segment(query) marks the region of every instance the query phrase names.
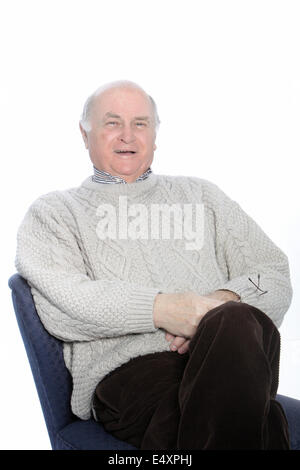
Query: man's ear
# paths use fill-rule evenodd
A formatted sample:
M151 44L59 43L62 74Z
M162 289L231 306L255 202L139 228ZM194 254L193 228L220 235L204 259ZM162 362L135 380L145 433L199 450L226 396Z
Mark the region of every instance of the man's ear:
M80 129L84 142L85 146L88 150L88 140L87 133L83 128L80 122L79 124Z

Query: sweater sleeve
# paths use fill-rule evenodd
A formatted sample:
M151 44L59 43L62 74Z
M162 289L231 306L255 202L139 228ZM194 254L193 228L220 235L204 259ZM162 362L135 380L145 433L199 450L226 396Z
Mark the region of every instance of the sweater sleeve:
M26 279L31 288L37 311L46 329L54 336L64 341L89 341L104 337L112 337L136 333L156 332L153 320L153 303L159 289L140 286L118 280L92 280L87 274L79 245L64 216L63 208L50 204L47 197L43 196L31 205L19 228L17 236L17 249L15 265L20 275Z
M225 282L218 288L232 291L239 295L242 301L258 308L268 315L278 328L281 324L284 316L290 305L292 297L292 288L290 278L289 264L287 257L271 240L251 217L245 213L238 203L232 200L215 185L207 182L204 191L208 206L212 209L215 220L215 244L217 257L221 265L226 267L225 274Z

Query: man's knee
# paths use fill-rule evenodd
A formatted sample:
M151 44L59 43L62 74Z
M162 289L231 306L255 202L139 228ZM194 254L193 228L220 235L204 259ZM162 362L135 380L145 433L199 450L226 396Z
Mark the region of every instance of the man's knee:
M202 322L209 322L210 320L219 319L223 322L229 322L234 325L239 324L239 325L243 324L247 325L249 323L258 322L261 326L265 327L276 328L274 324L270 318L262 311L256 307L246 303L233 301L229 301L215 308L210 311L203 317Z
M248 318L247 317L251 316L252 312L251 306L242 302L228 301L211 310L205 315L201 321L203 323L213 322L220 321L225 322L223 321L235 323L238 319L239 322Z
M232 301L229 301L211 310L204 316L199 325L195 336L201 336L201 330L205 329L207 335L209 331L214 335L220 334L230 342L234 343L235 339L239 344L243 339L252 337L268 348L270 341L278 343L279 332L270 318L263 312L257 308L245 303Z

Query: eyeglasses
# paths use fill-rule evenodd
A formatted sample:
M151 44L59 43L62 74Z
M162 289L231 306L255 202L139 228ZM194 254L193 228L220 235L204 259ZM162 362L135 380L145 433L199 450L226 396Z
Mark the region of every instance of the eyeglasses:
M260 288L260 274L258 274L258 280L257 285L249 276L248 280L255 286L257 290L261 292L259 295L260 296L265 294L269 291L265 291Z

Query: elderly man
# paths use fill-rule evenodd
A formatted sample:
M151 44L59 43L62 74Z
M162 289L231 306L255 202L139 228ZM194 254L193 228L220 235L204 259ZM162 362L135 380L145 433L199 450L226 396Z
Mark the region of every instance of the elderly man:
M16 267L30 285L38 313L46 329L64 342L64 359L73 379L72 410L80 419L88 419L92 413L113 435L142 449L289 449L289 439L286 419L280 404L275 400L278 383L280 337L277 330L291 301L292 292L287 258L248 215L213 183L196 177L173 177L154 174L151 169L159 120L154 100L133 82L113 82L97 90L86 102L79 128L94 167L94 175L85 179L79 187L49 193L38 198L30 207L18 231ZM167 230L160 230L160 219L154 216L170 207Z

